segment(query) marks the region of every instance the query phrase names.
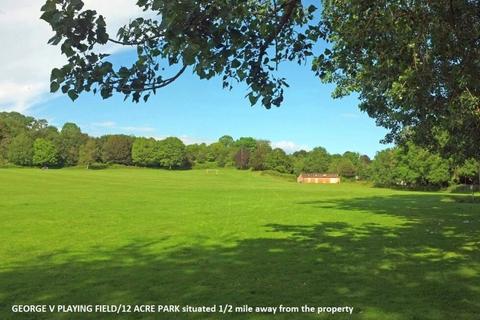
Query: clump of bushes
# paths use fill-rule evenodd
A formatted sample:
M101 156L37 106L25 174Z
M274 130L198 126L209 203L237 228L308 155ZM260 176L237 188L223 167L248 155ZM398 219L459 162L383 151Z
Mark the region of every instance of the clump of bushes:
M93 163L89 165L88 165L87 169L94 170L98 170L107 169L108 167L108 165L103 163Z
M288 181L296 182L296 175L293 174L281 173L277 171L271 170L264 170L266 171L261 171L261 175L266 176L270 176L284 179Z

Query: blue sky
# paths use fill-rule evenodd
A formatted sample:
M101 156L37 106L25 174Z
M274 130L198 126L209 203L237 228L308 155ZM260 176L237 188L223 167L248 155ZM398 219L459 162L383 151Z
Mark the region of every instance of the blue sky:
M51 32L43 21L31 18L38 16L37 0L19 0L17 4L4 7L2 17L9 17L6 27L13 24L25 26L22 38L26 40L22 46L16 46L18 35L9 37L10 33L5 33L6 44L0 58L11 63L0 66L0 71L7 77L0 80L0 110L15 110L47 120L54 125L60 127L66 122L75 122L86 132L95 136L112 133L120 133L161 138L168 136L178 136L187 143L216 141L221 135L228 134L235 138L250 136L271 141L273 146L283 148L289 152L300 149L310 149L316 146L323 146L331 153L342 153L348 150L360 152L372 156L378 151L387 147L379 142L387 131L376 126L374 121L358 110L358 99L354 96L334 100L330 97L333 86L322 84L307 67L288 63L282 68L282 75L288 79L290 87L286 89L284 102L280 108L264 109L260 104L252 108L245 97L246 86L239 84L232 91L223 90L220 79L201 80L188 71L172 85L161 90L146 103L123 102L123 96L116 96L104 101L99 95L83 95L73 104L66 96L58 95L53 96L48 93L49 72L53 66L61 66L63 61L58 55L59 48L47 47L46 42ZM103 8L115 16L110 21L121 23L133 12L127 7L127 0L118 0L126 3L118 9ZM131 53L124 51L112 55L117 62L130 64ZM93 5L101 6L103 2L89 1ZM25 51L26 42L31 51ZM4 36L0 27L0 36Z
M348 150L356 151L373 156L375 152L386 147L378 142L386 134L384 129L376 127L374 121L358 110L358 100L354 95L341 99L332 99L330 94L334 86L322 84L307 67L288 63L282 72L287 78L290 85L285 94L286 99L281 107L268 110L259 105L252 108L245 97L246 87L240 83L231 91L223 89L219 79L201 80L189 71L175 83L161 90L146 103L124 102L120 95L103 101L99 95L86 94L73 103L63 95L36 105L28 112L37 117L44 118L56 126L60 126L67 122L75 122L87 133L97 136L109 133L121 133L155 137L180 136L186 143L215 141L222 135L227 134L237 138L243 136L250 136L271 141L274 146L279 146L291 151L302 148L310 149L316 146L322 146L332 153L342 153ZM129 64L131 56L124 51L113 58L119 63Z

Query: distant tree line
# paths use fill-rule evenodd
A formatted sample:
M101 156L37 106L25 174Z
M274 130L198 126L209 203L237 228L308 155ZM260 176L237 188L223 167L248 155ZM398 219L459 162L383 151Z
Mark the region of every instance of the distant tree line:
M342 154L330 154L324 147L317 147L309 151L302 150L289 154L279 148L272 148L270 142L249 137L242 137L236 140L227 135L221 137L217 142L185 145L180 139L173 137L157 140L153 138L136 137L125 135L106 135L98 138L87 135L74 123L67 123L59 130L44 120L40 120L14 112L2 112L0 116L0 165L11 164L21 166L56 167L84 166L90 168L100 168L112 164L143 167L173 169L232 167L242 170L270 170L286 174L294 174L320 172L336 173L346 179L369 180L380 186L402 186L406 187L443 186L453 183L478 183L478 162L472 159L468 160L461 166L456 165L451 161L410 143L403 147L397 147L378 152L373 161L366 155L349 151Z

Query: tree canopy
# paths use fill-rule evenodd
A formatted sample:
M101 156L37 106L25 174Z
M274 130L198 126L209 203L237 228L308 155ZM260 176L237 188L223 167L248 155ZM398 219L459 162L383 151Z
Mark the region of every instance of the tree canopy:
M221 77L225 88L231 88L236 81L248 84L248 97L252 105L258 101L267 108L281 105L287 80L278 75L278 65L286 61L312 64L312 69L323 81L336 84L334 97L341 97L354 92L359 93L361 109L390 131L384 141L401 143L412 140L419 144L455 157L459 163L469 158L480 159L480 149L477 144L480 138L480 30L480 1L445 0L439 1L369 0L356 2L323 0L321 10L312 5L304 5L301 0L248 0L244 1L218 0L185 1L137 0L137 5L148 13L149 18L139 17L122 26L114 36L107 33L105 17L87 8L81 0L47 0L42 9L42 18L50 24L55 34L48 42L60 46L69 63L51 71L51 91L60 90L74 100L84 91L99 91L103 99L118 93L137 102L142 98L147 101L151 93L174 82L188 68L202 79ZM130 65L114 66L101 49L107 43L135 48L137 55Z
M288 155L284 150L272 147L269 141L247 137L233 138L229 136L222 136L217 142L185 145L179 138L171 137L161 140L150 138L121 135L108 135L100 137L92 137L82 132L78 126L72 123L65 124L60 132L56 127L50 125L44 120L39 120L16 113L0 112L0 160L0 167L6 165L64 167L81 165L91 169L102 169L112 165L130 165L168 169L206 169L222 167L234 167L245 170L267 170L289 175L304 173L336 173L344 179L370 180L378 185L413 188L440 187L458 183L471 184L480 182L479 161L471 158L459 165L451 158L444 158L439 154L418 146L411 142L378 153L372 161L368 156L355 152L348 151L341 154L330 154L324 147L317 147L309 151L301 150ZM79 155L67 161L63 150L69 150L68 155Z
M446 155L455 155L455 160L462 161L469 157L480 158L478 143L480 136L480 31L480 2L458 0L440 1L369 0L365 1L324 1L322 20L328 40L331 44L331 50L316 58L312 66L323 80L337 85L334 95L340 97L357 91L360 95L360 109L367 112L380 125L390 130L385 141L402 143L413 140L417 144L437 149Z
M283 100L283 91L287 81L274 73L280 63L285 60L302 62L312 54L313 47L321 35L320 26L314 22L316 7L312 5L305 8L299 0L255 1L212 0L190 1L137 0L137 4L142 10L150 12L153 18L138 17L119 29L115 37L107 33L105 17L87 8L81 0L47 0L42 9L43 13L41 18L51 25L55 33L48 43L61 46L61 52L68 57L68 64L52 71L51 90L56 91L60 89L74 100L84 91L99 91L103 98L108 98L116 91L137 102L142 98L147 101L151 93L172 83L189 68L203 80L218 76L223 78L223 87L232 88L232 82L245 82L249 88L248 98L253 105L260 99L264 107L279 106ZM129 66L114 67L100 48L107 43L137 48L137 59Z

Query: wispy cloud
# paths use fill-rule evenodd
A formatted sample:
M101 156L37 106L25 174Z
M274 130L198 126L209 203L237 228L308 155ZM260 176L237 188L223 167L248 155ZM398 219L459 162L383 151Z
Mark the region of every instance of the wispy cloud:
M307 150L307 151L311 149L312 148L306 145L301 145L294 143L296 142L281 140L283 141L272 142L271 144L272 148L278 148L282 149L287 153L292 153L296 151L303 150Z
M92 126L96 127L109 128L114 128L116 127L116 123L112 121L106 121L102 122L98 122L92 123Z
M38 18L41 14L40 9L43 1L35 0L20 0L16 1L3 1L0 13L0 39L2 39L2 50L0 50L0 96L0 110L25 111L32 106L53 97L49 92L49 85L50 69L65 64L65 58L61 56L59 47L55 47L47 44L48 39L52 36L52 31L48 24ZM143 14L133 0L115 0L115 5L110 1L85 0L86 7L96 10L105 16L111 34L116 34L115 30L120 26L128 22L129 18ZM106 48L110 52L118 51L121 47L114 46Z
M185 145L198 144L204 143L209 144L210 144L216 141L214 140L196 137L194 137L187 135L179 135L181 136L177 136ZM157 140L161 140L174 135L161 135L159 136L153 136L151 137Z
M151 132L155 132L156 130L155 128L151 127L147 127L139 126L141 127L131 126L127 126L125 127L119 127L119 129L131 132L142 132L146 133Z
M112 121L105 121L101 122L97 122L93 123L87 127L101 128L108 129L109 129L109 131L113 130L117 130L119 134L120 133L126 133L124 132L131 133L151 133L156 131L157 130L153 127L147 126L126 126L118 125L116 122Z

